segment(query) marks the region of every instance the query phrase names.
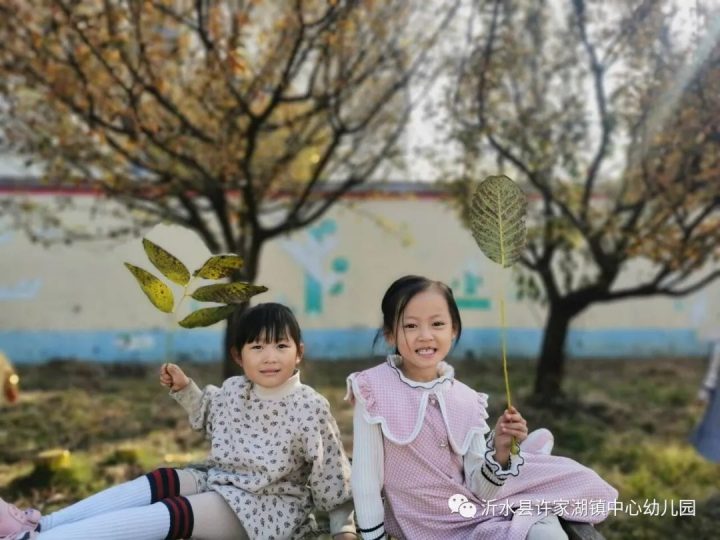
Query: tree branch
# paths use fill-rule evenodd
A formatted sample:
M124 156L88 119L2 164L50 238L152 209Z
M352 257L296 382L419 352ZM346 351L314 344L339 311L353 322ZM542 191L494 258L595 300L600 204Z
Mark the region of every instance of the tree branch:
M576 20L581 41L588 55L590 63L590 68L593 78L596 103L600 120L601 137L599 146L588 170L586 177L580 214L580 219L582 223L586 221L594 186L601 163L605 159L610 138L610 120L607 107L604 85L604 67L598 59L594 46L590 43L585 24L585 0L572 0L576 15Z

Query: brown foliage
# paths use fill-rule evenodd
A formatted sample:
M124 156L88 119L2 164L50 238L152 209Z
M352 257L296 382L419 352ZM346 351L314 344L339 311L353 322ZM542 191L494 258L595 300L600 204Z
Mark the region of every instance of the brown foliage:
M147 221L168 220L197 230L212 251L238 252L246 261L245 278L253 279L260 245L267 239L306 225L319 217L345 192L368 179L391 156L411 106L403 90L424 64L428 50L456 10L457 2L445 3L436 13L424 12L420 3L397 0L265 2L246 0L140 0L127 2L55 0L32 2L0 0L2 50L0 54L0 90L8 103L7 139L15 149L47 165L47 181L58 185L90 185L135 210ZM262 218L267 211L282 218L269 225Z

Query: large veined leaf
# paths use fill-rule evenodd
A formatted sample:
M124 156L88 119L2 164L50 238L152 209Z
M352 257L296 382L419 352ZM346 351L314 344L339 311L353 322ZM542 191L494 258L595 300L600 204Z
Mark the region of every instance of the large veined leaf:
M152 274L141 268L128 263L124 263L127 268L131 272L138 282L142 290L147 296L150 301L155 307L164 312L168 313L172 312L174 304L174 299L173 294L169 287Z
M517 261L521 255L525 246L526 236L526 221L527 201L525 195L516 183L507 176L500 175L488 177L479 184L472 198L470 209L470 228L475 239L480 248L486 256L503 267L509 267Z
M184 287L189 282L190 274L185 265L177 258L159 246L149 240L144 238L142 242L145 252L152 263L162 274L175 283Z
M521 189L507 176L500 175L488 177L479 184L472 198L469 211L470 228L479 247L488 258L505 268L512 266L520 257L525 247L526 239L526 222L527 200ZM501 341L502 361L507 401L507 408L512 407L507 358L505 307L504 295L500 293ZM513 437L511 444L511 453L516 455L519 451L518 441Z
M187 328L206 327L225 319L233 313L238 307L234 305L222 306L200 309L191 313L177 324L181 326Z
M234 282L226 284L217 284L201 287L195 290L192 294L192 298L201 301L206 301L230 304L235 304L244 302L253 296L268 291L267 287L254 285L243 282Z
M243 264L243 259L237 255L231 254L218 255L213 256L206 261L201 268L195 271L193 275L205 279L219 279L230 276L236 270L242 268Z

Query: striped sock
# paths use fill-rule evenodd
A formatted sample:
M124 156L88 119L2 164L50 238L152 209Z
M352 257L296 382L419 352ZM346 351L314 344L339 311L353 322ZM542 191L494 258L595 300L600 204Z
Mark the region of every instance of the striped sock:
M56 527L46 532L41 531L37 538L41 540L156 540L161 538L170 539L177 539L182 537L173 536L172 519L165 504L160 503L132 508L128 508L96 515L90 518ZM192 524L192 512L190 516L182 518L188 523ZM188 530L177 526L177 532L183 534Z
M148 505L154 503L163 498L177 496L180 492L180 483L177 471L172 468L161 468L136 479L100 492L59 511L43 517L40 522L40 531L49 531L55 527L82 520L98 515L123 509Z
M170 528L165 540L173 540L191 538L194 526L194 514L190 503L186 497L179 496L170 498L163 499L160 503L165 505L168 509L170 513Z
M177 471L172 468L160 468L146 475L150 485L151 497L151 504L170 497L177 497L180 493L180 483Z
M56 527L90 518L94 516L127 508L150 505L151 501L151 492L147 478L143 476L131 481L107 489L56 512L42 517L40 523L40 531L49 531Z

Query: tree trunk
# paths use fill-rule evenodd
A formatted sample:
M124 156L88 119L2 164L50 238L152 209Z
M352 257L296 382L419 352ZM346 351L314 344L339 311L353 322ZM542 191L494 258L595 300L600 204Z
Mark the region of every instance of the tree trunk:
M534 391L534 397L543 401L552 400L562 394L561 386L564 372L565 356L565 346L571 320L577 313L560 303L551 304L545 329L540 356L537 367Z
M230 350L234 343L234 323L250 305L249 301L237 305L236 311L228 318L224 336L223 345L224 356L223 361L223 379L242 374L242 369L233 360ZM247 254L237 253L244 259L244 266L238 274L232 276L232 281L245 281L252 284L256 280L260 253L262 244L254 244L248 248Z

